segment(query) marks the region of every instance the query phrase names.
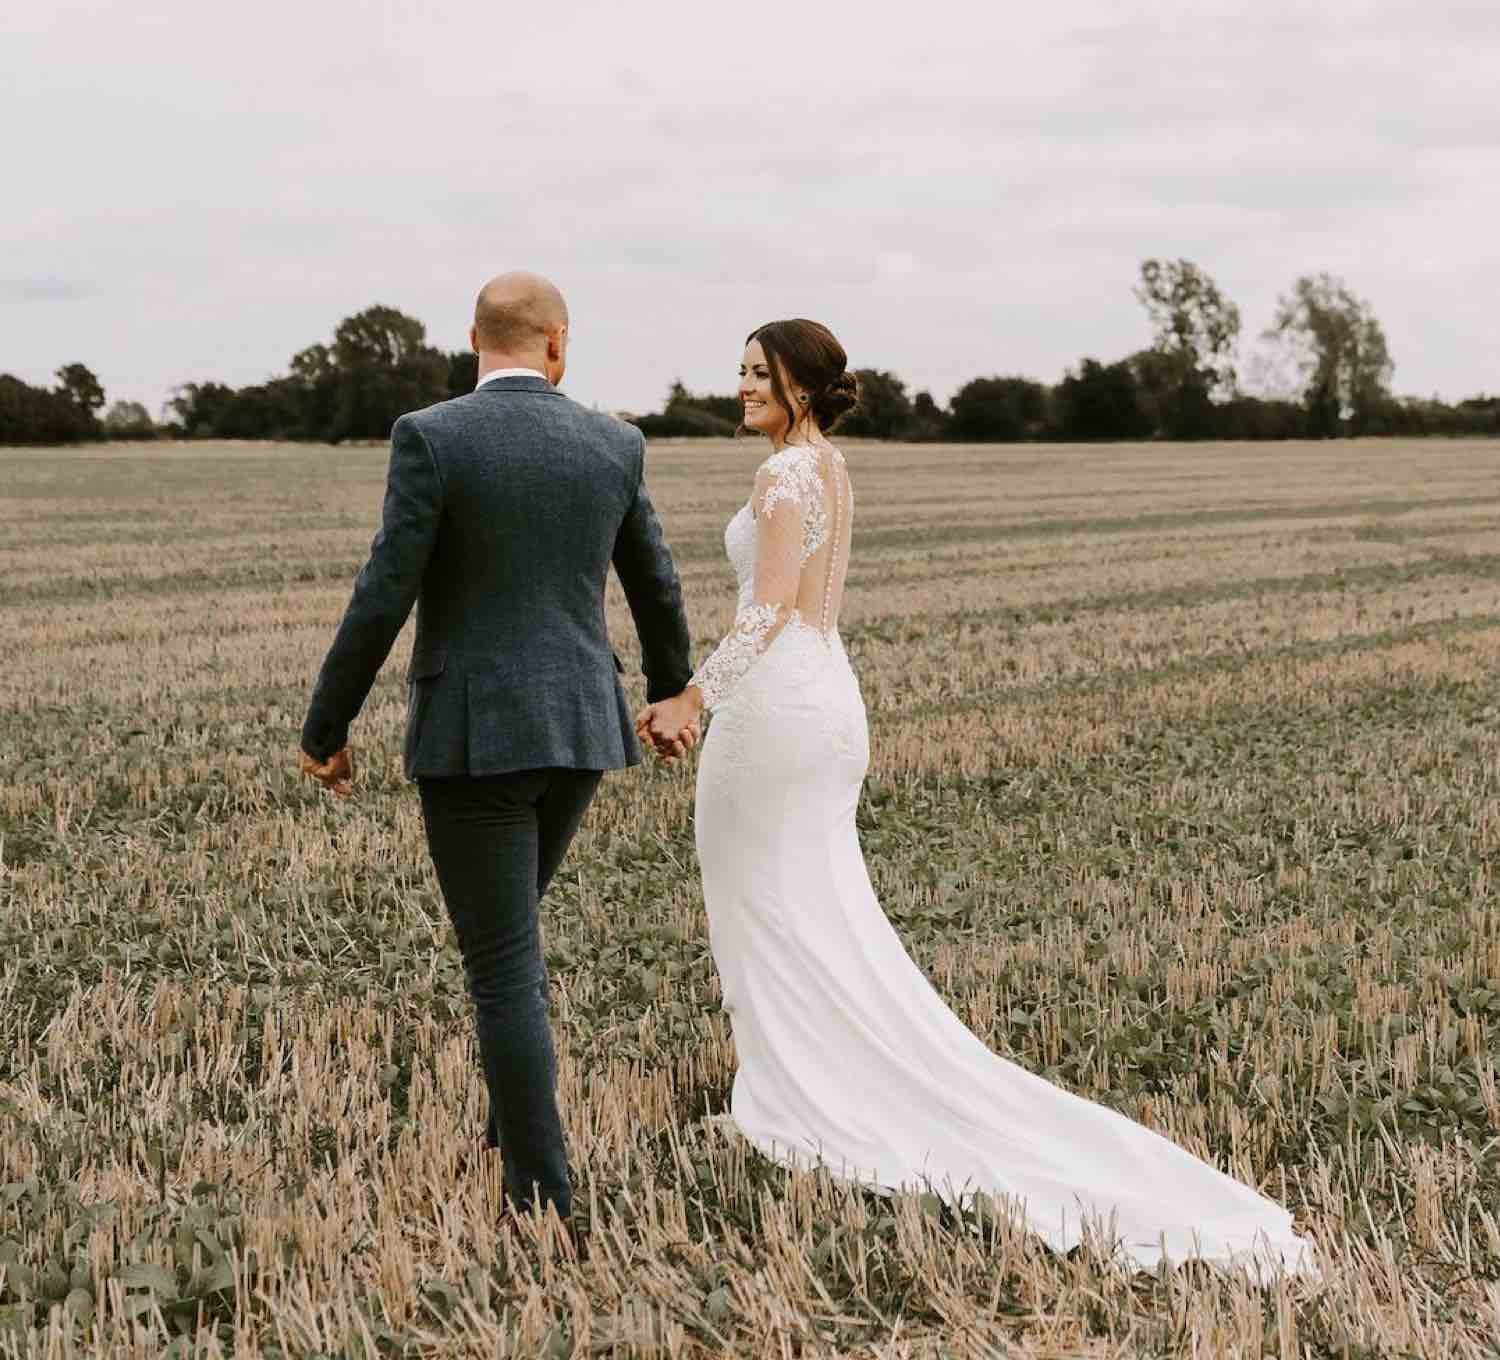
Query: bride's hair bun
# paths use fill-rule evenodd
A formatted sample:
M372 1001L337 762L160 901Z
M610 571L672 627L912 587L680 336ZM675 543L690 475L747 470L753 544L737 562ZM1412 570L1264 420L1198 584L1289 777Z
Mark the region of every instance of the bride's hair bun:
M758 327L745 341L758 340L770 364L773 396L786 413L789 424L795 425L803 411L809 412L824 433L859 402L859 384L855 374L847 370L847 354L829 328L815 321L800 318L774 321ZM807 406L797 405L782 381L782 372L797 388L810 394Z
M857 406L860 394L858 380L855 374L846 370L833 379L810 406L820 428L825 431L831 428L832 424Z

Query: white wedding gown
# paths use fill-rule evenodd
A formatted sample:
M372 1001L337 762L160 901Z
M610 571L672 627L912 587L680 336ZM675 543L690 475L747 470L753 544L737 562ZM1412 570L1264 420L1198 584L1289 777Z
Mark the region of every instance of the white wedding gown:
M1284 1208L1124 1115L1059 1088L990 1051L951 1011L905 951L874 895L857 838L856 809L868 760L867 714L835 624L848 562L853 500L844 460L831 445L785 447L761 465L752 499L729 521L724 540L740 586L735 626L694 677L712 714L698 772L695 821L710 939L739 1060L731 1095L731 1121L756 1148L784 1165L814 1165L880 1190L929 1188L951 1203L980 1191L1004 1199L1050 1247L1063 1252L1078 1243L1086 1227L1140 1269L1194 1257L1249 1269L1255 1277L1318 1272Z

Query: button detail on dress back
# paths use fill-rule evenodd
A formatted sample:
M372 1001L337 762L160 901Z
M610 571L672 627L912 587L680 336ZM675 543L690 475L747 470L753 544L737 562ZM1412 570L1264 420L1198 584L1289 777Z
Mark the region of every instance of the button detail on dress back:
M760 657L786 629L818 636L831 659L837 651L830 628L835 585L841 558L841 540L845 523L845 495L853 501L841 454L830 445L789 445L768 457L758 470L757 483L766 486L758 501L753 497L731 518L724 535L725 549L737 576L738 596L734 626L693 675L706 709L714 710L734 691ZM795 598L761 601L755 593L758 523L784 503L794 507L800 520L798 535L784 546L797 552L804 579L799 583ZM806 599L803 588L815 585L806 576L809 562L826 544L830 552L824 571L821 614L815 627L811 614L803 616L796 601ZM792 524L783 518L779 523L790 538ZM830 486L833 493L832 515L827 501Z

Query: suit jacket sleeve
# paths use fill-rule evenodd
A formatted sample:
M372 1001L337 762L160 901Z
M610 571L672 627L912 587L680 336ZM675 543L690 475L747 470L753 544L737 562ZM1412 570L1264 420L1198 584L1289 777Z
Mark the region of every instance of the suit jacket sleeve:
M381 525L372 542L368 559L357 576L349 603L318 677L302 731L301 746L309 754L323 760L347 744L349 726L364 704L378 672L412 608L433 549L443 506L443 488L436 462L422 434L409 416L403 416L394 424Z
M638 480L634 499L618 531L612 560L629 605L642 649L642 668L648 683L648 703L678 694L691 679L690 640L679 578L642 477ZM645 443L642 439L639 456L643 470Z

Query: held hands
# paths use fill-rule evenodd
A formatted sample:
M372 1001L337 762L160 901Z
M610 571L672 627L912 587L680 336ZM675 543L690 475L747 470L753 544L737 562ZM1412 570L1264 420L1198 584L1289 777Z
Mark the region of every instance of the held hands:
M693 748L700 738L702 705L701 693L696 686L689 685L680 695L647 706L636 718L636 732L643 744L650 744L662 764L672 764Z
M351 749L347 745L324 761L320 761L303 751L299 751L301 774L313 778L340 798L351 797L354 774Z

